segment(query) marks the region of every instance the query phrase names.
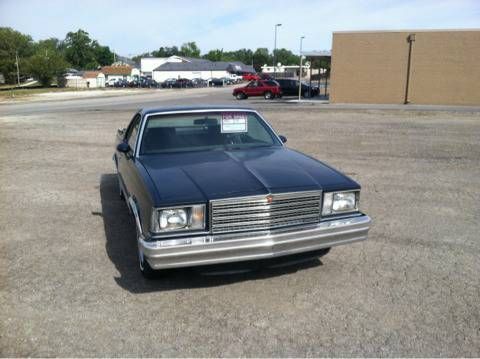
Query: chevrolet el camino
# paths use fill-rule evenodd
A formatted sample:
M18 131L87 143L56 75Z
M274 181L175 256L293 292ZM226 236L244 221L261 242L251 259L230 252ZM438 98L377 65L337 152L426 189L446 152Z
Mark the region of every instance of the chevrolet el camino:
M144 277L151 278L162 269L256 260L309 252L324 256L331 247L367 239L371 218L359 211L360 185L345 175L324 163L285 146L286 138L277 134L257 111L246 108L208 107L146 109L136 113L127 128L118 131L116 150L113 158L117 169L121 196L125 198L136 224L139 266Z

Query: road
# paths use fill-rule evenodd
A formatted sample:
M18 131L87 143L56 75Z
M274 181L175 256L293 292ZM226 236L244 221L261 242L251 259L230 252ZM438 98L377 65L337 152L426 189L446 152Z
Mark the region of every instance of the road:
M224 274L195 269L174 271L161 280L145 281L137 271L134 224L124 203L119 199L111 157L115 130L126 125L138 107L180 104L238 104L227 89L180 91L167 91L116 97L0 105L0 325L0 356L293 356L480 356L480 256L478 191L480 187L480 112L472 109L399 108L364 108L290 104L253 99L239 103L258 108L278 132L287 136L289 146L328 162L362 183L361 208L375 220L368 241L335 248L324 258L277 268L257 269L246 273Z

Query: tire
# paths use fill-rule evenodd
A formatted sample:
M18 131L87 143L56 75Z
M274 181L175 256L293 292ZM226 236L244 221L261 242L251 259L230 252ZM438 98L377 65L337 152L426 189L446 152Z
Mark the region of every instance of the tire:
M304 91L302 95L304 98L310 98L311 96L310 97L310 92L308 91Z
M238 93L237 93L235 97L236 97L237 100L242 100L246 98L245 94L244 94L240 92Z
M269 91L268 91L264 93L264 98L268 100L270 100L274 98L273 94Z

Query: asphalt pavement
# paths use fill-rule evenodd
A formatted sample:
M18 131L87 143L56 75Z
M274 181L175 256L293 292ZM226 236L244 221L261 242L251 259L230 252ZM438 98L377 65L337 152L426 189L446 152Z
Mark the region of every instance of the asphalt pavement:
M147 92L138 95L0 105L0 337L0 356L168 356L233 356L237 357L370 356L480 356L480 237L478 192L480 188L480 113L476 108L392 107L388 108L300 104L254 99L238 102L231 97L231 89L201 89L197 90ZM194 269L176 270L155 281L144 280L137 270L135 227L124 203L119 199L112 158L115 129L126 126L137 108L172 105L225 104L257 107L278 132L288 137L287 145L331 164L362 184L361 208L375 220L368 241L335 248L325 257L274 268L253 268L250 272L224 273Z

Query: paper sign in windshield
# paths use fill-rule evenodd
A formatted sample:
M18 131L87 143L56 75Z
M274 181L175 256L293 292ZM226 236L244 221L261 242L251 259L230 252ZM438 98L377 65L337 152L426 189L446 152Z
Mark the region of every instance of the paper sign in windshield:
M242 113L222 113L221 130L222 133L238 133L247 132L247 116Z

